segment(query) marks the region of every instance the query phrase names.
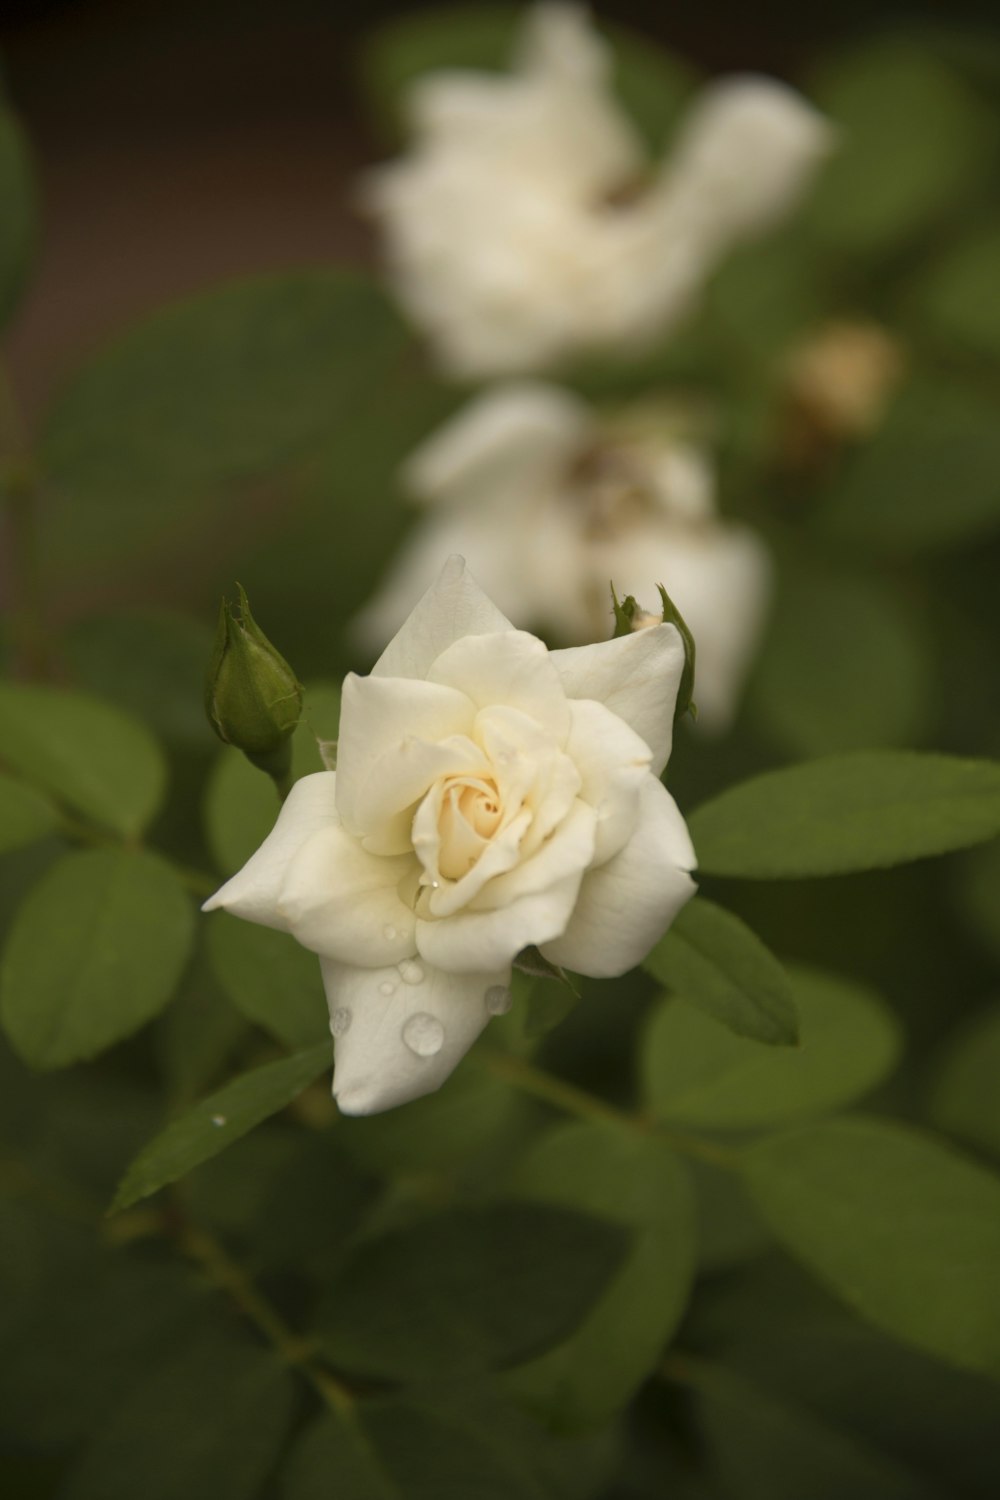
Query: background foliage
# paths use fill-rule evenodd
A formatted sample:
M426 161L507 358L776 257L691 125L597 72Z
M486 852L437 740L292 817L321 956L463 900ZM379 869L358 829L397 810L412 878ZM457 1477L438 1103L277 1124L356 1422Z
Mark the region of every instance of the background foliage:
M724 266L697 321L641 364L573 371L578 389L614 402L669 381L718 402L724 508L764 530L778 557L778 603L736 733L723 743L680 731L669 778L700 852L703 892L634 976L570 993L522 975L513 1006L440 1093L373 1120L339 1120L330 1099L328 1022L315 962L285 938L194 907L257 846L277 810L270 783L209 735L200 685L218 593L240 577L262 622L308 684L295 770L320 769L315 737L336 737L339 676L358 661L349 626L407 523L393 481L400 458L463 394L443 386L371 275L353 268L314 268L226 285L157 312L79 365L29 444L5 383L0 444L11 570L0 695L0 1284L0 1477L17 1497L416 1500L633 1500L668 1493L690 1500L988 1499L1000 1481L995 1438L1000 1351L1000 988L1000 691L997 687L1000 478L996 55L943 31L871 36L830 56L802 85L842 127L842 143L801 222ZM788 399L787 352L827 320L874 318L900 342L906 375L875 432L802 454ZM510 45L511 10L472 7L391 24L373 36L359 67L374 123L391 143L404 80L443 62L498 66ZM30 152L12 109L0 106L0 321L16 308L38 238ZM654 146L667 136L697 78L689 64L614 31L621 94ZM155 577L158 606L108 612L94 602L124 576L135 599Z

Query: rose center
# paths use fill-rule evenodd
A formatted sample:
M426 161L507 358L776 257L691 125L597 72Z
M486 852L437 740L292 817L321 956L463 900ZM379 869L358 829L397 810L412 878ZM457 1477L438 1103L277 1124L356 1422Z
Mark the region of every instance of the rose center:
M502 806L497 784L491 779L456 777L447 782L442 799L438 828L440 842L438 868L446 879L459 880L476 864L486 845L501 825Z

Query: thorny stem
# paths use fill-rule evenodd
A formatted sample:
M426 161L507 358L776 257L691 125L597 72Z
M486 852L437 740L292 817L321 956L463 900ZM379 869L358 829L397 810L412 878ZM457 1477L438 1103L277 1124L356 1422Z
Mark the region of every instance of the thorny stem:
M599 1097L540 1069L513 1054L483 1050L478 1057L489 1070L516 1088L579 1118L613 1125L643 1134L655 1134L680 1153L700 1159L720 1168L735 1170L739 1161L738 1152L724 1146L669 1129L650 1115L620 1110Z

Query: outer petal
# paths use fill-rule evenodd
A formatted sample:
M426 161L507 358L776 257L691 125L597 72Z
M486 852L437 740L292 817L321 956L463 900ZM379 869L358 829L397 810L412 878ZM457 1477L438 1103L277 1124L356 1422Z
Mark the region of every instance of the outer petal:
M732 240L762 231L778 220L803 192L820 161L831 151L835 135L826 119L791 88L772 80L749 75L731 77L704 90L686 119L670 165L666 183L667 201L682 226L695 225L706 250L721 250Z
M542 953L552 962L591 977L612 977L626 972L643 959L697 888L689 873L697 862L683 818L667 790L650 775L641 791L638 826L632 839L610 862L586 874L571 920L561 936L542 945Z
M651 749L653 774L659 776L668 761L672 744L674 709L684 663L684 645L675 626L662 624L602 643L555 651L549 654L569 698L596 699L626 722Z
M566 750L583 778L579 796L594 809L597 817L594 865L603 864L623 848L635 831L639 810L640 791L650 773L651 751L644 741L618 716L595 700L572 700L573 725Z
M316 833L340 823L335 804L336 776L334 772L318 772L302 778L294 784L279 812L274 828L243 868L203 904L202 911L224 909L241 918L281 930L289 930L287 918L279 909L280 892L292 860Z
M515 497L520 488L545 484L551 472L570 459L592 426L592 414L582 401L554 386L525 382L501 386L472 401L415 451L404 466L402 478L409 491L422 500L475 505L500 486Z
M514 957L526 946L543 944L562 933L570 919L580 886L583 870L578 871L538 893L524 896L495 911L465 912L439 920L418 920L416 937L419 952L428 962L451 973L459 974L488 967L499 969L510 965Z
M561 747L564 743L570 727L570 711L559 675L544 644L537 637L521 631L508 631L501 634L469 636L452 644L429 668L428 680L451 688L463 694L479 709L500 705L512 707L526 714L547 730Z
M458 746L443 744L470 731L476 712L468 697L451 687L405 678L359 677L351 673L344 682L338 751L337 807L348 830L362 836L381 826L421 797L432 779L447 769L468 770L468 755L458 757ZM403 852L392 848L383 852Z
M418 603L372 669L372 676L381 676L424 679L431 664L450 644L464 636L493 633L513 629L511 623L492 603L469 574L461 557L453 556L447 562L437 580Z
M414 868L413 856L382 857L371 854L340 823L328 825L312 835L290 861L278 898L278 909L290 932L303 946L323 956L366 966L398 962L414 952L414 912L398 897L399 882Z
M510 966L461 974L444 973L416 960L399 966L368 969L323 960L321 965L335 1039L334 1096L343 1115L374 1114L434 1091L444 1082L490 1020L487 994L510 986Z

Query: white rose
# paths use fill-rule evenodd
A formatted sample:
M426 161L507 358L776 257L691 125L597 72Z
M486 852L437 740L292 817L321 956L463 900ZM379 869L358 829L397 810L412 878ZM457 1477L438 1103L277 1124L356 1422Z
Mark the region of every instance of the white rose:
M664 584L696 639L698 725L719 733L730 725L764 625L771 588L771 559L761 539L749 526L721 521L715 510L713 473L703 448L672 430L669 420L608 427L586 403L565 390L535 382L497 387L471 402L417 450L403 472L404 486L429 509L357 624L362 643L377 652L436 574L440 557L461 552L492 598L518 624L540 629L565 643L592 640L609 632L611 580L621 597L631 592L641 604L657 605L656 585Z
M509 1006L512 960L533 944L552 962L591 976L617 976L639 963L694 891L694 854L683 818L659 779L671 749L673 713L685 653L675 627L663 625L602 644L550 653L539 640L513 628L453 557L366 679L350 674L344 685L337 768L296 782L269 837L244 868L204 905L287 931L320 957L336 1044L334 1092L343 1113L375 1113L438 1088L495 1013Z
M733 245L772 226L800 196L830 145L831 131L821 116L787 86L748 75L706 87L683 123L671 157L658 168L649 163L638 136L610 91L610 56L581 8L545 3L528 12L511 73L504 75L457 71L426 74L414 84L408 101L413 143L407 155L368 174L364 198L383 235L388 272L401 302L431 342L443 365L458 376L477 378L537 370L586 350L620 350L642 345L687 314L708 274Z

